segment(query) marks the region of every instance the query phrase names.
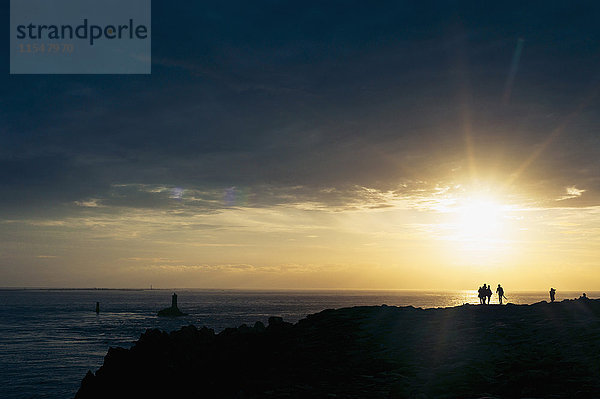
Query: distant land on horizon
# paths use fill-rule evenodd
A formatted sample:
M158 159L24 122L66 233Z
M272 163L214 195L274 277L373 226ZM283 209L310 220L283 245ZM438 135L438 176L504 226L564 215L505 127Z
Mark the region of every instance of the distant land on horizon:
M476 288L466 289L447 289L425 288L209 288L187 287L160 287L146 288L124 287L47 287L25 286L7 286L5 287L0 287L0 290L35 290L58 291L161 291L159 290L168 291L176 290L187 291L246 291L279 292L294 291L298 292L302 291L311 292L341 292L345 291L360 292L399 292L403 291L410 292L472 292L477 290ZM542 288L540 289L520 289L510 290L514 293L545 293L549 289ZM587 293L600 292L600 290L592 289L587 290L571 289L560 289L560 293Z
M369 292L399 292L403 291L410 292L468 292L477 291L477 288L461 289L412 288L210 288L188 287L158 287L148 288L126 287L47 287L25 286L6 286L0 288L3 290L35 290L58 291L60 290L67 291L158 291L162 290L167 291L173 290L190 291L200 290L209 291L260 291L267 292L304 291L309 292L313 291L334 292L338 291ZM517 289L509 291L516 293L539 293L549 291L545 288L537 289ZM561 293L590 292L600 292L600 290L592 289L560 289Z

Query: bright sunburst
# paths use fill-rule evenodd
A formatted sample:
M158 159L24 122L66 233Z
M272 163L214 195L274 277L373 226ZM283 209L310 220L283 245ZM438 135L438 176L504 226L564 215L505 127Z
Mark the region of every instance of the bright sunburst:
M498 233L502 226L503 210L502 205L490 199L484 198L469 198L457 206L456 211L456 217L453 223L457 232L462 239L469 239L473 240L490 238Z

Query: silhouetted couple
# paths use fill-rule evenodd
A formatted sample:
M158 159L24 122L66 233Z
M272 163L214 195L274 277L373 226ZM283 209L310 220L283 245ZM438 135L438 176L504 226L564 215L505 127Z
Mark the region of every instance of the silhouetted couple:
M480 304L486 304L486 297L487 299L487 303L489 304L491 299L492 293L491 289L490 288L487 284L484 284L483 286L478 289L478 296L480 300Z

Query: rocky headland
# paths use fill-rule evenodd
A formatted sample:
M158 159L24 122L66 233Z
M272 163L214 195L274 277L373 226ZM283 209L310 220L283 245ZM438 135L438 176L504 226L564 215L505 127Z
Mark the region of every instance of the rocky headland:
M213 330L191 326L169 333L157 330L147 330L131 349L109 348L102 367L94 374L88 371L76 395L77 399L100 398L371 398L600 398L600 300L580 299L530 305L466 305L452 308L430 309L385 306L359 307L323 311L292 324L273 316L266 327L260 321L251 327L244 325L215 334Z

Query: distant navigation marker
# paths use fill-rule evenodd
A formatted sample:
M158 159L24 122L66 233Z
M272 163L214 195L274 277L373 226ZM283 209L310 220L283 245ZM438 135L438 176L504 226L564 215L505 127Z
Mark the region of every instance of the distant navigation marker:
M175 317L187 315L179 310L177 304L177 294L173 292L172 299L172 303L171 307L163 309L158 312L158 316L173 317Z

